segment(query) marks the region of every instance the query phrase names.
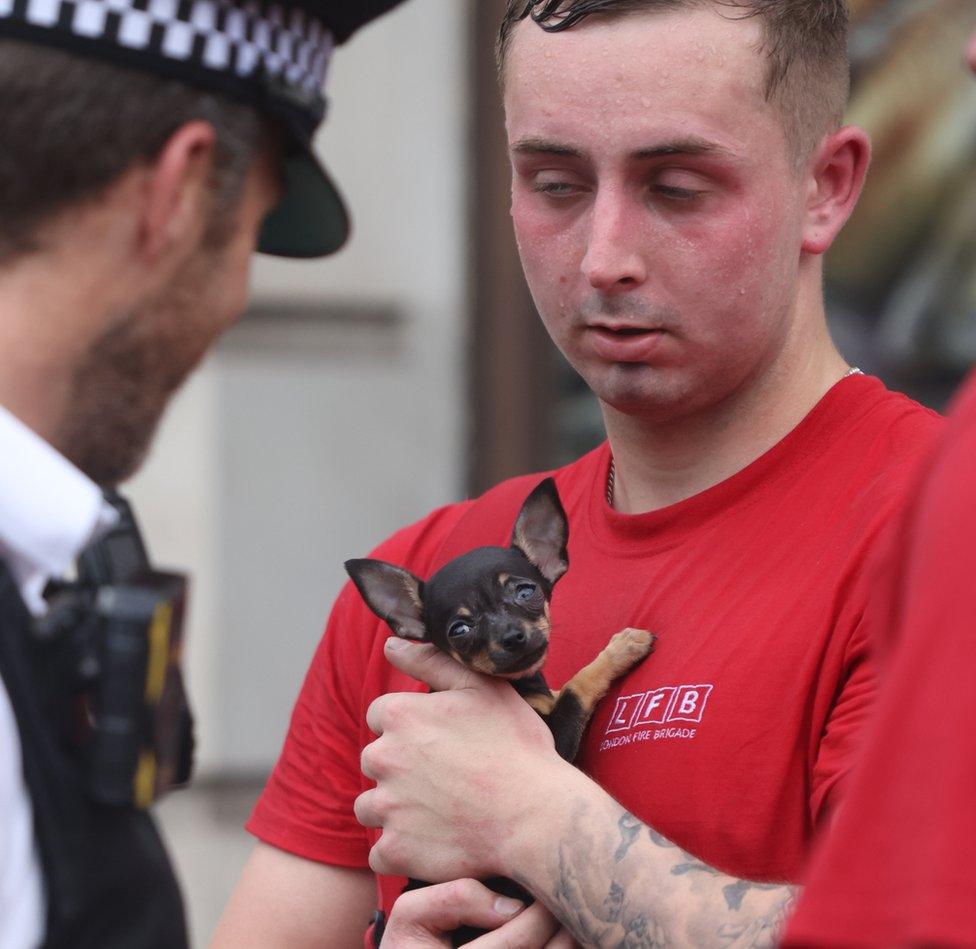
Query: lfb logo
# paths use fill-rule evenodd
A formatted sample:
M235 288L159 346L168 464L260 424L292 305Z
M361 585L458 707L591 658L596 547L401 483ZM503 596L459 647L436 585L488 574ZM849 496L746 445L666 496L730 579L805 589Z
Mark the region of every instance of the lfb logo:
M633 695L618 697L615 708L608 725L606 735L637 728L674 722L700 723L709 696L713 688L710 683L696 685L668 686Z

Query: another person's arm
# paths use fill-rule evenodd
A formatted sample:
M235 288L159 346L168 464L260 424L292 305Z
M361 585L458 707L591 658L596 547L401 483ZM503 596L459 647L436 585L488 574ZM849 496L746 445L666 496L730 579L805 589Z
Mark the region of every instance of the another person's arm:
M972 871L972 843L976 838L976 814L971 796L976 776L976 691L971 687L976 660L976 588L972 582L976 567L976 378L974 374L956 403L946 437L876 565L876 600L871 603L878 650L886 658L876 713L845 791L844 804L825 836L805 876L809 884L783 942L788 947L868 946L972 946L976 935L976 876Z
M375 880L372 871L338 867L307 860L259 842L255 847L221 919L211 945L213 949L328 949L362 946L364 934L376 904Z

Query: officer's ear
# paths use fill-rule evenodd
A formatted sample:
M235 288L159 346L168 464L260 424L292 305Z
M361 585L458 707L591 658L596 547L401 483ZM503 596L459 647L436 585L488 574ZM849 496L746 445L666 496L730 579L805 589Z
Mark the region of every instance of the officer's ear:
M209 213L209 184L216 147L216 133L212 125L203 121L192 121L181 126L171 135L155 158L147 165L143 188L140 236L140 253L147 262L155 263L168 254L196 246L207 224Z

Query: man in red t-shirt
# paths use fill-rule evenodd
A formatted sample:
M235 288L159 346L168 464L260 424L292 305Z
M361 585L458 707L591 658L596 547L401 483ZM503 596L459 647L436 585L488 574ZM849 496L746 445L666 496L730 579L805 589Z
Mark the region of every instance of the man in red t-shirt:
M889 533L868 618L882 651L884 683L864 751L852 776L845 802L810 867L806 892L784 942L791 947L976 947L976 874L972 868L976 837L976 582L976 373L957 397L945 436L905 514ZM976 73L976 33L967 51L970 64Z
M856 203L870 153L864 131L839 125L847 93L846 18L841 0L747 3L733 16L728 4L604 2L511 2L503 27L501 66L513 177L512 213L524 268L540 314L554 340L601 401L609 442L554 475L570 521L570 571L556 586L547 679L557 688L624 626L648 627L660 636L657 652L617 684L595 715L575 769L556 756L548 730L506 683L474 676L423 646L383 650L389 633L350 586L340 595L298 701L281 758L248 826L260 839L229 907L216 944L302 947L349 945L361 937L379 878L381 908L388 917L406 874L437 883L498 874L518 878L541 902L507 918L477 884L450 882L412 894L390 918L387 945L441 944L438 932L461 917L499 930L492 937L541 945L561 926L559 939L601 944L769 944L787 908L813 830L831 810L874 689L862 621L866 552L899 506L914 469L940 427L936 416L847 366L829 338L822 296L822 257ZM469 546L506 543L516 510L539 476L504 484L478 501L443 508L384 543L375 554L424 576Z

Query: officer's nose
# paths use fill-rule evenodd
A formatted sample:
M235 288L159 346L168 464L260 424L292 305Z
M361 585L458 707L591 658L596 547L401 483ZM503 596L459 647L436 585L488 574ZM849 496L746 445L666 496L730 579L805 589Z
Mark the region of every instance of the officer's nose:
M613 187L599 191L592 206L587 248L581 267L583 274L593 288L605 293L624 292L643 284L648 276L640 242L643 223L633 199L620 188Z

